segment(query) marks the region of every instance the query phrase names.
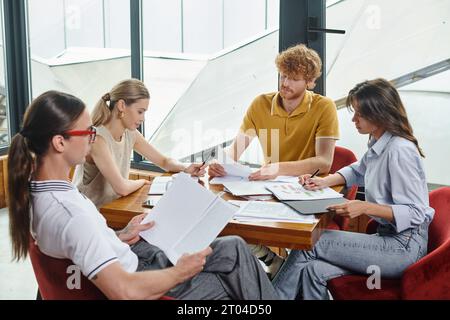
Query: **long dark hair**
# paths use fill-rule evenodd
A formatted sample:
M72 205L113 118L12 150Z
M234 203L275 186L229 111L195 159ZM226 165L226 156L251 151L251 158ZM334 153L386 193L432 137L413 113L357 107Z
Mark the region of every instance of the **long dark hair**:
M394 86L388 81L381 78L365 81L358 84L350 91L346 100L346 104L349 109L352 109L352 105L356 103L358 106L358 111L363 118L384 129L393 135L402 137L414 143L416 146L420 155L425 157L419 145L417 140L413 134L412 128L408 120L407 114L398 92Z
M32 102L25 112L22 131L12 138L8 154L8 186L9 224L13 250L13 261L27 258L30 233L30 203L29 181L31 176L41 160L48 150L52 137L71 129L85 109L85 104L79 99L71 95L55 91L49 91L42 94Z

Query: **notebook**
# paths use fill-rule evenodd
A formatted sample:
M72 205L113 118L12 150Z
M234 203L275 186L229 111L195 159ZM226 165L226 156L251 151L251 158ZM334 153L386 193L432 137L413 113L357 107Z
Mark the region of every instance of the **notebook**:
M327 207L333 205L342 204L348 201L348 200L342 197L340 198L334 198L314 200L310 200L288 201L281 201L285 204L289 206L295 210L299 213L306 215L324 213L328 212Z

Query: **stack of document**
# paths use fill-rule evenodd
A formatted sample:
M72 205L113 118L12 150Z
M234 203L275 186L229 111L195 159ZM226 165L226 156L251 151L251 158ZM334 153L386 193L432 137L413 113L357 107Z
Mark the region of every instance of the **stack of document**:
M234 214L234 219L241 221L260 221L283 222L291 222L313 224L319 221L313 216L304 216L300 215L294 210L288 206L282 203L276 202L254 201L237 201L231 200L230 203L241 208Z
M250 181L246 179L242 181L223 182L224 190L236 196L250 196L259 195L257 196L266 195L264 196L272 195L272 192L266 187L290 183L299 181L297 177L289 176L280 176L272 180L256 181Z
M226 175L228 176L220 177L215 177L209 181L209 184L223 184L229 182L249 182L248 176L246 177L241 177ZM293 183L297 183L298 181L298 177L296 176L277 176L276 178L269 180L263 180L266 182L276 182ZM257 171L259 169L252 168L251 170L253 171Z
M342 198L343 195L328 187L320 190L312 191L308 190L304 188L298 183L287 183L283 184L267 184L266 187L268 189L272 192L275 197L281 201L290 200L316 200L323 199Z
M267 182L263 181L248 181L244 182L227 182L223 183L224 190L230 193L235 196L261 195L270 195L272 194L266 187Z
M179 174L165 194L156 204L151 212L145 218L142 223L146 223L150 221L155 221L154 227L140 233L141 237L148 242L162 249L172 263L175 265L181 255L185 253L192 253L200 251L206 248L212 242L231 219L237 210L236 207L228 203L199 184L188 175L184 174Z

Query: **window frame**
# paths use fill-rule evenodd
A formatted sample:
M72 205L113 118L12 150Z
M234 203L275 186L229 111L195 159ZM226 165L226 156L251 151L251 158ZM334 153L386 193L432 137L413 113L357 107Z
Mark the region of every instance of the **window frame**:
M3 0L5 67L5 81L7 105L7 111L10 137L14 136L20 129L24 113L31 100L31 76L27 13L27 0ZM304 43L318 51L323 61L325 61L325 38L322 33L315 37L308 36L308 24L312 15L318 17L319 27L325 27L326 0L280 0L280 32L279 47L280 51L296 43ZM143 5L142 0L130 0L131 77L143 80L144 71L143 56L143 28L142 13ZM144 159L134 151L131 163L132 168L162 172L162 169ZM317 81L316 92L325 94L325 84L322 78ZM0 148L0 156L8 152L9 146ZM195 161L198 156L194 154L189 157L191 161ZM145 133L142 125L138 129L141 133Z

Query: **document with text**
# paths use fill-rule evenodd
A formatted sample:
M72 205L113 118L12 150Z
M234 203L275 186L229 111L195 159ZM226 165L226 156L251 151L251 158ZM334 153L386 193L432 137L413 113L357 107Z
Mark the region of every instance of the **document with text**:
M275 197L280 200L315 200L322 199L339 198L343 197L343 195L328 187L323 189L314 191L308 190L304 188L298 183L287 183L285 184L267 184L265 187L272 192Z

